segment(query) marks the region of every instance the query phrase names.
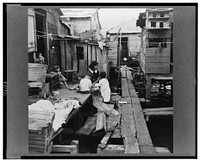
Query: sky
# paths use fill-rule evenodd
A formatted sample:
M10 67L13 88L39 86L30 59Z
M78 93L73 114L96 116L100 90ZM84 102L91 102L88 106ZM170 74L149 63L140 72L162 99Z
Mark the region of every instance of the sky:
M98 8L100 23L102 28L101 33L105 36L106 31L110 30L113 27L115 27L127 21L132 19L133 25L136 25L136 20L137 20L139 15L141 12L145 12L146 9L142 8L132 8L134 9L126 8ZM69 9L72 10L84 10L84 8L79 8L77 9ZM66 9L60 9L63 11ZM86 7L85 9L87 10Z
M141 12L145 12L146 9L142 8L134 9L119 9L121 8L116 9L112 8L114 9L99 9L99 17L102 28L102 33L103 35L109 30L113 27L115 27L123 23L129 21L127 20L134 19L135 21L135 25L139 15Z

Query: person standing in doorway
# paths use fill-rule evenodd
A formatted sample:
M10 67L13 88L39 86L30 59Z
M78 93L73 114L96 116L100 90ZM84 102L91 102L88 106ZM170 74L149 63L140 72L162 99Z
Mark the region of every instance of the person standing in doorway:
M91 78L93 85L94 83L99 81L99 75L98 66L98 62L94 61L93 60L89 66L88 72L91 73L92 77L92 80Z

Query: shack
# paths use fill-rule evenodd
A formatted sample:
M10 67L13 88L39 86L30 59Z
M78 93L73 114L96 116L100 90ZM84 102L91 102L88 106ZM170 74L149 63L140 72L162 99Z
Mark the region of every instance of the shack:
M29 39L28 39L29 69L29 93L28 105L29 154L58 154L62 153L67 154L90 153L95 153L99 155L110 154L141 154L170 153L166 147L155 147L151 139L140 102L133 83L134 69L126 66L126 61L124 58L132 57L138 60L140 49L140 33L138 27L136 32L131 20L131 31L126 31L127 26L118 28L109 32L109 40L108 45L100 33L101 27L98 16L98 10L77 10L43 9L29 9L28 20ZM92 87L87 93L80 92L78 86L80 79L85 76L89 66L92 61L97 61L99 64L99 71L105 71L109 76L110 67L117 68L119 73L118 77L115 81L120 86L116 93L111 90L111 101L104 102L100 91ZM146 116L150 111L145 111ZM36 93L33 89L39 89ZM112 57L113 52L116 57Z
M73 64L73 65L72 69L77 70L77 71L80 76L84 76L85 75L88 68L88 67L92 61L97 61L99 64L99 70L102 71L108 72L107 59L108 51L108 47L102 40L102 36L100 32L101 27L98 14L98 10L94 9L86 10L69 10L65 9L67 10L62 10L64 14L64 15L60 16L60 20L67 26L70 28L70 35L73 36L79 37L79 41L68 41L68 52L66 53L67 57L68 64ZM70 48L69 46L71 46L71 50Z
M108 59L110 66L110 74L111 72L110 78L116 77L115 76L113 73L117 70L115 69L121 65L127 64L127 62L135 62L135 64L139 64L139 59L141 39L141 29L135 25L134 21L136 21L134 19L130 19L125 22L114 27L107 31L106 40L108 45L110 49L108 55Z

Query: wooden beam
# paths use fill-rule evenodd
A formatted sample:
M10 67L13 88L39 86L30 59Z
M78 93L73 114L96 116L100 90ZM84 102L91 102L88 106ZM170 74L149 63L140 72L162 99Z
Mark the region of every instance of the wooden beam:
M85 123L76 133L76 134L83 135L90 135L94 130L96 126L96 117L88 117L88 118Z
M159 153L171 153L167 147L155 147L156 152Z
M138 141L136 137L136 132L135 121L133 117L133 110L131 104L120 105L122 115L121 124L121 131L124 143L125 149L125 153L132 153L137 154L135 153L140 153Z
M129 92L128 88L127 79L125 78L121 78L122 88L122 97L129 97L129 93L128 90Z
M105 149L98 148L97 151L98 154L124 154L124 145L114 145L110 144L108 145L107 145Z
M149 116L164 116L173 115L173 107L167 107L163 108L148 108L143 110L144 115L145 115L147 121L149 118Z
M173 107L164 107L156 108L158 107L154 107L152 108L147 108L143 109L143 112L151 112L164 111L173 111Z
M105 135L101 141L101 143L97 146L100 148L104 149L106 146L108 142L108 141L110 138L113 132L117 126L119 124L116 122L114 122L112 127L109 129L107 130L109 130L106 135Z
M97 115L96 128L95 132L96 131L103 130L106 130L106 117L104 113L105 112L99 112Z
M147 116L162 116L160 115L164 116L169 115L173 115L173 111L153 111L149 112L144 112L144 115Z
M66 153L77 154L78 151L77 146L78 145L53 145L52 148L52 153L58 153L62 152Z
M127 98L131 100L127 105L121 105L120 109L122 113L122 130L121 128L122 133L122 137L124 137L125 147L126 154L127 153L131 152L132 153L137 152L138 154L139 148L141 153L146 154L151 154L156 153L155 149L152 142L144 117L144 116L141 105L140 106L140 101L138 97L134 87L132 83L132 80L121 78L122 80L122 97L123 97ZM128 91L126 94L126 97L125 96L125 95L123 96L123 91ZM135 122L135 126L131 126L134 124ZM137 144L138 142L139 146L138 148ZM130 135L131 136L133 137L131 139ZM134 133L135 130L135 135Z
M125 152L123 153L128 154L136 154L140 153L140 151L138 141L136 138L126 137L124 138Z

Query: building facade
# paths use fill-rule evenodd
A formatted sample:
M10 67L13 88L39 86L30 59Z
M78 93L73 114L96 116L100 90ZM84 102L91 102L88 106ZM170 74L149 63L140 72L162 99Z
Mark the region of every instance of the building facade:
M33 61L33 52L41 53L44 58L46 63L48 66L48 72L53 71L56 67L60 67L62 73L65 74L65 70L72 70L77 71L82 78L86 73L91 62L95 60L99 62L99 67L100 71L107 71L107 60L108 48L105 44L101 45L100 44L102 38L100 32L101 26L98 17L98 10L93 10L89 12L85 11L80 13L79 12L74 15L74 13L70 11L65 11L63 16L61 9L51 8L42 8L38 9L34 8L28 10L28 44L29 62L32 63Z
M90 10L63 10L64 15L60 16L61 21L70 28L70 36L74 36L79 37L78 41L71 40L67 40L69 48L68 49L70 50L67 55L73 57L72 61L71 61L73 65L73 69L78 71L79 76L83 77L86 73L88 69L88 67L92 61L97 61L99 64L99 70L102 71L108 72L108 65L107 67L108 61L107 63L108 47L100 40L102 40L102 36L100 32L101 27L98 15L98 10L94 9Z
M138 58L140 51L140 46L141 40L140 42L141 36L141 31L139 27L136 27L135 23L134 25L135 20L133 19L131 19L126 22L113 28L107 32L107 36L108 44L110 48L108 56L108 60L109 60L112 67L116 67L124 63L124 60L128 59L130 57Z
M169 8L158 8L154 9L147 9L145 13L141 13L138 20L137 21L137 26L140 26L142 30L141 33L141 41L140 60L140 64L141 70L145 77L146 87L146 98L150 98L150 93L152 81L155 77L155 79L159 77L161 79L172 79L173 63L173 10Z
M63 52L66 52L66 48L62 45L65 41L65 39L59 36L62 35L68 35L69 33L69 28L64 24L60 21L60 17L62 14L61 10L57 9L41 8L40 9L32 8L33 9L28 9L28 44L29 62L33 62L32 58L33 56L33 52L42 53L42 55L45 59L45 61L48 66L49 71L53 71L56 66L59 66L63 71L65 68L66 64L62 60L64 59L63 54Z

